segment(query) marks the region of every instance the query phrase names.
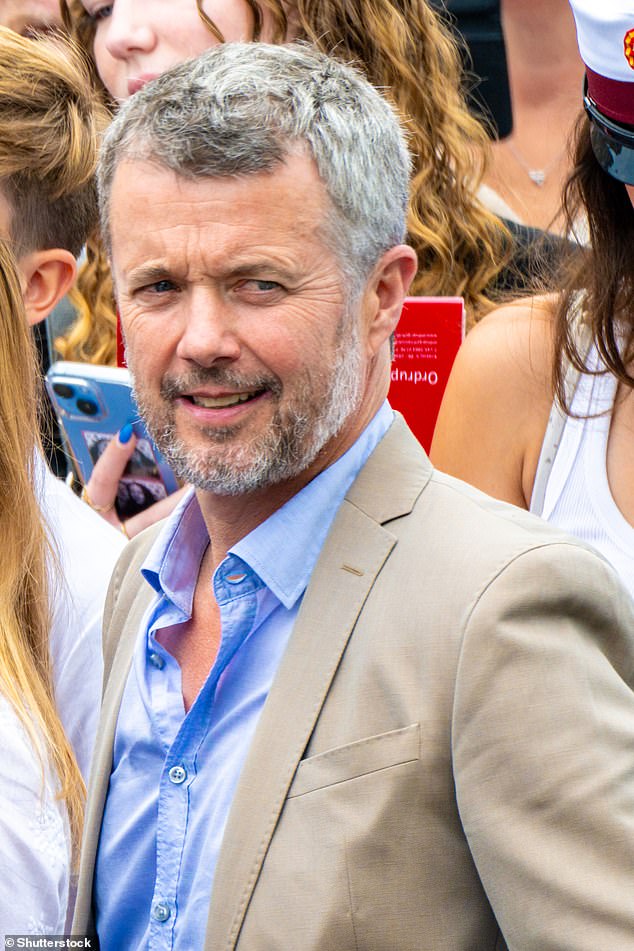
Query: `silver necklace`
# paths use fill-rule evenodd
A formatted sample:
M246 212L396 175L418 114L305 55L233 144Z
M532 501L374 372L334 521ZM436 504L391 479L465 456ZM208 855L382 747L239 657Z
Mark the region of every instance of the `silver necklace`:
M536 186L541 188L545 183L548 175L558 163L565 151L565 146L557 154L544 168L532 168L524 158L518 151L511 141L506 140L506 144L509 150L517 162L527 174L530 179Z

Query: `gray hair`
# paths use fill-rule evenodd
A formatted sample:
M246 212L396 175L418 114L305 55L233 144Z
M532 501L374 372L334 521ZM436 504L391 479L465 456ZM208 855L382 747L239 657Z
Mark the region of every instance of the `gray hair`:
M123 160L150 161L185 178L238 176L273 170L289 154L305 147L312 156L332 205L327 222L329 240L343 270L359 288L384 251L404 241L411 163L404 135L395 110L358 71L331 58L304 43L276 46L260 43L228 43L210 49L197 58L184 62L142 88L124 104L104 137L98 179L104 240L109 247L109 197L117 165Z

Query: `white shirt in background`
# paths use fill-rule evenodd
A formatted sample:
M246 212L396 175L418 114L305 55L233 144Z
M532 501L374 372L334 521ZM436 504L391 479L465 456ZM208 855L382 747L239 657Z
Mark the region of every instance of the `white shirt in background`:
M52 570L53 621L50 638L55 696L61 719L86 781L100 709L102 678L101 619L109 578L126 539L74 495L65 484L53 476L42 462L38 472L41 507L55 545L61 571ZM58 782L45 760L43 764L27 733L9 702L0 695L0 937L9 934L53 935L65 933L70 879L70 834L65 805L57 799Z

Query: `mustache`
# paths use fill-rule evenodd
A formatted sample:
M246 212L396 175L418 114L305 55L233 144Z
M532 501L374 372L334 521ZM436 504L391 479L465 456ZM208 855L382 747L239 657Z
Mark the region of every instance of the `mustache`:
M194 388L207 385L237 390L255 391L268 390L275 396L280 396L282 389L282 384L278 377L271 374L247 375L227 368L217 367L197 367L185 374L164 376L160 388L160 396L166 400L172 400L190 392Z

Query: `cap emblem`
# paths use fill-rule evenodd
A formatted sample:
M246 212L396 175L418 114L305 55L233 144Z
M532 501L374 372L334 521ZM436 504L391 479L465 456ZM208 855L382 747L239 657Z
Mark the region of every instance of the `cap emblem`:
M624 39L624 53L628 63L631 68L634 69L634 27L626 32Z

